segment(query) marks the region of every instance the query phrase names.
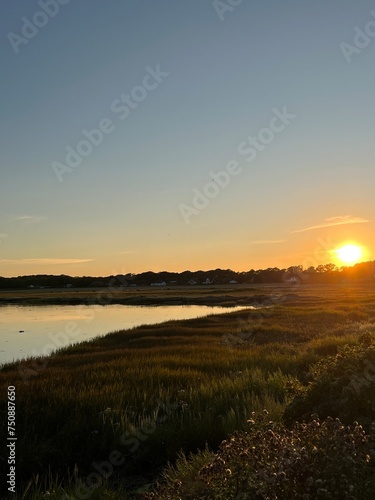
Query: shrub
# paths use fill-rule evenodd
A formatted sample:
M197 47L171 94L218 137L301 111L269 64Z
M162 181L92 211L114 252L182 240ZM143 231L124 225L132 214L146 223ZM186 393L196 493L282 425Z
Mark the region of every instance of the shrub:
M366 426L375 419L375 343L370 335L365 334L361 336L359 345L340 348L337 355L323 359L313 366L310 373L312 381L307 388L303 388L286 409L284 413L284 419L287 424L291 424L296 420L310 420L312 414L317 414L322 418L329 416L338 417L345 423L357 421Z
M317 418L308 424L296 423L292 430L268 420L266 415L262 418L255 416L248 421L251 427L249 432L236 431L221 443L219 450L209 462L203 466L195 477L195 488L194 497L189 496L190 487L186 470L186 460L183 466L184 474L178 475L178 469L173 476L164 475L170 481L143 497L147 499L173 500L194 498L196 500L210 499L235 500L255 499L259 500L296 499L310 500L318 498L334 499L369 500L375 497L375 422L367 433L357 422L352 426L344 426L340 420L329 418L322 422ZM197 488L199 479L202 483L198 492Z

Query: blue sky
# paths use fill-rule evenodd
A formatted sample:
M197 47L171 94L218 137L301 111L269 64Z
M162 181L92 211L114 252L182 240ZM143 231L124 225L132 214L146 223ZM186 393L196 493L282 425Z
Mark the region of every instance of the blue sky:
M0 276L41 273L82 275L167 270L230 268L235 270L301 264L310 259L318 265L330 261L329 250L350 240L364 247L367 259L375 258L373 186L375 181L373 132L375 31L360 50L355 44L356 27L363 30L375 18L373 1L246 1L230 8L230 1L178 0L74 1L61 5L51 0L49 7L56 15L41 14L43 2L21 0L4 7L1 18L2 102L1 107ZM294 118L259 151L251 163L238 150L239 145L269 126L271 119L285 108ZM74 169L66 163L67 146L76 151L85 130L97 129L106 118L111 130ZM198 208L194 203L195 190L204 193L214 173L225 170L229 161L238 162L240 173L230 176L227 186L212 188L215 195ZM44 24L28 42L18 44L26 20ZM132 107L121 121L117 103L130 94ZM153 80L153 89L140 90L149 71L165 75ZM313 257L322 241L328 241L325 256ZM346 58L340 45L344 41L356 49ZM60 177L52 167L56 162L67 167Z

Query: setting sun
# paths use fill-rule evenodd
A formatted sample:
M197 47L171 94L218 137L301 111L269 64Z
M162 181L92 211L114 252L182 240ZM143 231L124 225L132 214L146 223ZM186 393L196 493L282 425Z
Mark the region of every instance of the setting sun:
M357 245L353 244L347 244L342 246L335 250L336 256L342 263L347 264L354 264L360 261L363 255L363 252L361 247Z

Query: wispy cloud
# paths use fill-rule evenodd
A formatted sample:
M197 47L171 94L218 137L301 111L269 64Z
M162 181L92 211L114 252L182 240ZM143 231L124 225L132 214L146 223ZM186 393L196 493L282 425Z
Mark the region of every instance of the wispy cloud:
M322 223L316 225L301 229L291 231L291 233L300 233L313 230L322 228L342 225L351 224L368 223L372 221L359 217L349 215L345 216L338 216L325 219Z
M249 244L257 245L270 244L274 244L283 243L287 240L254 240L249 242L251 243Z
M26 215L20 215L22 216L16 216L15 215L14 220L22 222L24 222L32 224L40 222L47 219L47 216Z
M70 259L48 258L31 258L27 259L0 259L0 263L5 264L25 264L58 265L73 264L80 263L91 262L95 259Z

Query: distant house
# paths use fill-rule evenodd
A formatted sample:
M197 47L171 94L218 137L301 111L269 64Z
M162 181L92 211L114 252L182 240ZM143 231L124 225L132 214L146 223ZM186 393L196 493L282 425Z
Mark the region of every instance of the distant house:
M236 284L239 283L235 280L232 280L228 283L232 284Z
M212 284L213 282L214 281L209 279L209 278L205 278L207 279L202 283L205 285Z
M67 284L66 283L65 288L72 288L73 285L71 284Z
M151 286L166 286L166 282L162 281L164 282L151 283Z
M299 279L296 277L292 277L290 278L289 278L285 280L287 283L291 283L295 284L299 282Z
M192 279L187 283L190 285L195 285L198 283L194 280Z

